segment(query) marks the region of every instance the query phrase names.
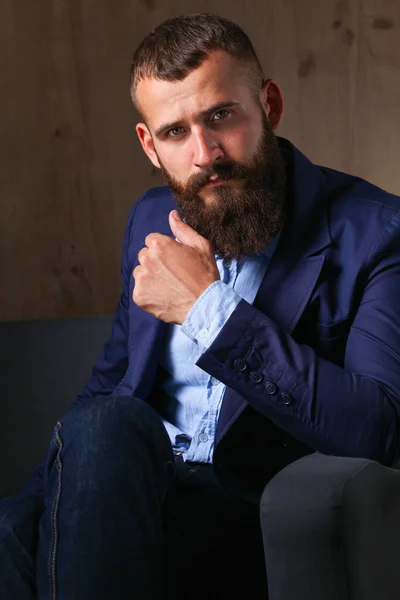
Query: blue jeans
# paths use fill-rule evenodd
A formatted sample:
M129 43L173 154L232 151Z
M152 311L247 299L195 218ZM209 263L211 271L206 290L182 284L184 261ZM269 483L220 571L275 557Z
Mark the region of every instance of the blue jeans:
M165 597L195 598L198 591L209 598L240 597L254 585L265 586L261 533L258 506L228 495L219 484L210 465L186 464L173 454L167 433L157 413L146 403L135 398L108 396L89 400L68 414L56 424L50 447L44 496L17 496L0 501L0 598L15 600L116 600L124 599L159 600ZM218 592L203 587L215 573L220 575L222 589ZM244 560L255 573L240 581ZM236 577L231 573L234 560L241 561ZM223 574L225 570L232 585L230 591Z

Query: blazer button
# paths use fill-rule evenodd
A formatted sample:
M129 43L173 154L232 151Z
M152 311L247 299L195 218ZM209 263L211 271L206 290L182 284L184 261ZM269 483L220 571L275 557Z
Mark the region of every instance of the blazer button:
M243 359L239 358L234 361L234 367L236 371L242 372L246 371L247 367L247 364Z
M264 384L264 388L267 394L272 395L276 394L278 390L277 385L269 381Z
M263 375L259 372L254 372L254 371L249 374L249 378L252 383L257 384L261 383L263 380Z
M290 394L283 392L282 391L279 395L279 403L283 405L290 405L292 402L292 398Z

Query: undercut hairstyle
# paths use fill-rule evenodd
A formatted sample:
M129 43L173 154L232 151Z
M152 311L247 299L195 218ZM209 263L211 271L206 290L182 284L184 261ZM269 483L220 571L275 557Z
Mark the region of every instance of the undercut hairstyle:
M190 73L200 66L207 57L212 53L219 50L223 51L235 58L239 64L244 66L243 75L250 86L256 99L263 83L263 71L251 41L243 30L236 24L220 16L203 13L196 13L179 16L164 21L145 37L135 52L130 71L131 96L136 108L140 111L137 103L136 90L138 84L142 79L151 78L167 81L182 81Z

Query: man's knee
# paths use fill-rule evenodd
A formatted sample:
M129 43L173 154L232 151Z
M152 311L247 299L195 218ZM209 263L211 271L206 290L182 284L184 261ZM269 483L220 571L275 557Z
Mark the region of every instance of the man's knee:
M120 396L110 395L108 396L100 396L83 401L80 405L74 406L60 421L63 436L71 435L75 441L81 435L84 440L93 439L98 439L104 436L110 441L114 436L121 440L126 435L131 439L135 438L135 433L142 437L160 438L161 442L166 436L166 431L157 413L147 402L132 396Z
M332 457L316 453L305 457L291 464L276 475L267 485L261 498L260 509L261 523L264 536L281 536L295 538L299 536L331 536L333 532L337 531L339 512L343 503L343 493L349 481L361 470L372 462L365 459Z
M103 479L123 473L133 464L147 469L158 470L173 458L171 444L164 426L159 416L153 408L145 402L134 397L111 396L96 397L85 401L80 405L75 406L56 424L49 450L47 467L48 473L53 472L56 479L61 464L73 471L79 468L84 470L89 468L93 478L98 478L99 473ZM65 481L65 467L63 469ZM103 468L106 463L108 468Z

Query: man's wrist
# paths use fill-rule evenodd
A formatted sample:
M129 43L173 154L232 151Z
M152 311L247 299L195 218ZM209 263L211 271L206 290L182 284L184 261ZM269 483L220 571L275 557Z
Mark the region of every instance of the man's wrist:
M210 285L201 295L191 308L188 313L186 318L182 325L182 332L193 341L207 349L212 343L219 333L226 322L241 300L241 297L231 288L221 280L217 280Z

